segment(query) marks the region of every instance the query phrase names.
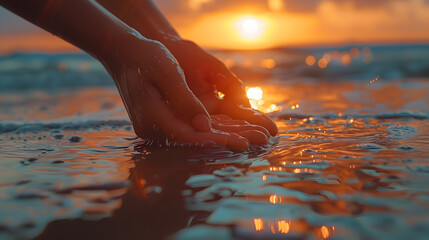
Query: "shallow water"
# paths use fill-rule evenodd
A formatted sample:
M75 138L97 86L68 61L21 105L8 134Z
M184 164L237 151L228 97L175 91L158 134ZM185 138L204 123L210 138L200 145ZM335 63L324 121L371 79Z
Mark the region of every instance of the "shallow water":
M377 61L353 80L349 71L336 79L326 78L333 72L345 71L359 63L322 70L312 69L288 75L289 67L279 64L274 69L260 69L260 79L249 81L249 85L260 86L264 93L264 103L258 106L263 110L275 103L278 110L270 114L275 118L280 130L272 145L265 147L255 147L247 152L233 152L223 148L201 149L148 149L136 138L116 91L98 65L86 57L54 56L48 61L54 68L40 64L28 64L29 72L7 71L0 69L4 87L0 99L0 239L75 239L79 238L104 239L411 239L426 239L429 233L429 191L426 184L429 180L429 79L422 74L419 78L388 76L376 67ZM218 53L220 57L232 59L266 57L260 52L249 57L242 53ZM76 83L72 77L92 77L90 83L80 80ZM36 69L42 65L45 76L34 75ZM38 62L39 56L25 56L28 61ZM8 65L13 66L19 61L9 56ZM57 62L67 65L68 69L57 68ZM293 55L297 59L306 54L301 51ZM386 77L372 81L379 73ZM34 84L29 80L30 76L36 79ZM63 79L64 83L49 79Z

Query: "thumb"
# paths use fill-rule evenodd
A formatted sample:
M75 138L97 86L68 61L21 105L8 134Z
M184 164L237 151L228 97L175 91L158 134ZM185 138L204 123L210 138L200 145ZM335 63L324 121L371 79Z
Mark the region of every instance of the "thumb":
M185 82L185 85L180 85L183 87L177 87L177 85L175 90L169 89L170 90L163 89L169 92L169 94L166 94L168 102L176 116L180 119L182 119L189 123L198 131L206 132L211 130L211 119L206 109L200 101L188 87Z
M184 73L178 62L165 47L161 45L160 48L164 53L157 57L163 60L160 64L154 65L155 71L143 72L158 89L162 96L169 104L174 114L179 118L190 124L198 131L209 131L211 128L211 119L206 109L195 95L190 89L186 82Z

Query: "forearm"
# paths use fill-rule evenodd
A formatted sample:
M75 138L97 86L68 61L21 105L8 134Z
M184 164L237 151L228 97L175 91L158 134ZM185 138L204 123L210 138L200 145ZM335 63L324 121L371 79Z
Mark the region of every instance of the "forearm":
M114 39L119 38L128 34L138 34L138 33L106 10L96 2L89 0L0 0L0 5L38 26L78 47L96 57L102 56L108 50Z
M97 0L101 5L131 27L135 29L144 36L151 39L159 41L166 45L171 41L181 40L180 36L153 3L151 0Z

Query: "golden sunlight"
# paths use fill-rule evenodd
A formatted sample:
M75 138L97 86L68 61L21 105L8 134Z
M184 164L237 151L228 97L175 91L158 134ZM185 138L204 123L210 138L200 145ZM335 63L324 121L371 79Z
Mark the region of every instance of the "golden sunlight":
M243 16L245 17L241 17L236 20L236 27L239 34L242 39L248 41L254 41L259 39L262 37L266 30L266 22L262 19L252 16Z
M254 88L249 88L247 91L247 97L251 100L261 100L263 95L263 92L261 88L259 87L252 87Z
M252 108L257 110L261 107L260 106L264 104L264 101L262 100L263 96L263 92L261 88L259 87L251 87L253 88L248 88L246 92L248 98Z

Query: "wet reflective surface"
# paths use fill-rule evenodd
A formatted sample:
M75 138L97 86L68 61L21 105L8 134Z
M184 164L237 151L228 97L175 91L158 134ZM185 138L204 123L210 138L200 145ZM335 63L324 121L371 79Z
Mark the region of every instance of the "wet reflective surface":
M429 191L427 185L429 181L429 82L425 79L406 79L326 80L319 78L282 78L282 72L265 76L264 81L249 83L250 87L259 87L263 92L263 102L255 102L257 108L269 112L275 118L280 130L272 145L264 147L255 147L249 152L232 152L223 148L200 149L147 149L135 136L115 89L111 86L81 86L70 89L46 90L36 89L2 92L0 99L0 239L78 239L286 239L426 239L429 233Z

